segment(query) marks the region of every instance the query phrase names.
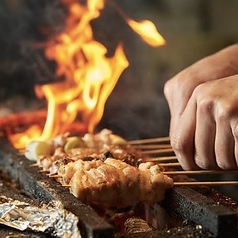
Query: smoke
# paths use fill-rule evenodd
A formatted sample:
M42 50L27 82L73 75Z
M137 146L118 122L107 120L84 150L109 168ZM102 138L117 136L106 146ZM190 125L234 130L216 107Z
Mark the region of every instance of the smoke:
M44 44L49 38L63 29L65 16L67 12L63 5L57 0L2 0L0 3L0 84L1 89L0 98L3 99L12 95L13 94L19 94L32 95L32 88L35 83L53 75L52 71L54 71L53 64L48 64L44 56L43 47Z

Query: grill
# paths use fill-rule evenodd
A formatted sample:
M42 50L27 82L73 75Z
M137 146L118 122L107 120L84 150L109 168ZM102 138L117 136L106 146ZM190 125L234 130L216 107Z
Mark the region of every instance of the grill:
M175 187L166 193L166 196L163 202L150 206L143 204L138 208L142 214L142 218L152 229L145 231L136 223L132 223L128 229L137 231L124 234L117 231L115 227L107 222L94 208L86 205L81 202L70 193L67 188L63 187L53 179L48 177L46 173L39 173L39 168L32 166L32 162L28 161L24 156L14 149L6 138L3 136L0 140L0 164L1 170L7 173L9 177L20 185L20 190L33 200L37 204L42 202L47 203L53 200L61 201L65 208L77 216L79 220L78 226L80 230L82 237L179 237L237 237L237 216L238 206L237 202L208 186L204 186L204 182L197 182L187 177L184 183L185 175L180 171L182 178L175 174ZM174 172L174 166L178 167L177 163L170 162L175 159L168 143L162 141L155 145L148 141L149 144L138 145L134 142L130 143L147 154L153 154L149 160L156 160L166 166L166 173L173 174L179 173L179 169ZM12 230L4 227L3 234L5 237L10 234ZM47 237L47 234L36 234L40 237ZM23 234L31 236L33 233L27 232ZM20 236L21 232L13 231ZM176 186L178 185L191 185L189 186ZM21 198L21 196L17 194L17 198ZM9 189L8 190L3 193L9 193ZM227 181L223 183L228 183L231 181ZM16 192L12 193L16 196Z

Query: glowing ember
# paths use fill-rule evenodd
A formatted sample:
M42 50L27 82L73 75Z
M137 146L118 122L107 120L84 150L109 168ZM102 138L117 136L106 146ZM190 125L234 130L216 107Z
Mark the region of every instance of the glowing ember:
M32 126L26 131L20 134L11 135L10 139L16 148L23 148L26 144L35 139L40 140L47 140L59 134L64 133L67 129L76 119L81 121L83 127L89 132L93 132L95 127L102 117L106 101L117 82L121 74L129 64L124 54L122 45L120 43L116 48L114 56L110 58L106 57L107 49L101 44L93 39L93 34L90 22L94 19L100 16L100 12L104 7L104 0L88 0L85 6L78 3L68 3L69 13L64 31L53 39L49 41L45 50L45 54L48 59L53 60L57 63L57 76L65 78L63 82L35 87L35 91L38 96L46 99L48 104L47 111L47 118L43 129L36 126ZM131 28L140 35L142 39L152 46L160 46L166 42L157 31L152 22L146 20L140 23L138 23L128 18L123 17Z

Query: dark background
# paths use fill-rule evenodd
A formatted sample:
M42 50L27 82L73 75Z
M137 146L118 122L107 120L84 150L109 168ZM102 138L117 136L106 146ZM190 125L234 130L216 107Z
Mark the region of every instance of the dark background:
M238 35L237 25L238 19L238 1L232 0L228 2L224 0L130 0L108 0L106 6L100 18L92 22L95 38L108 48L108 55L113 54L115 47L119 42L123 42L126 55L130 63L130 67L124 71L113 92L107 102L104 115L97 129L106 127L129 139L164 136L168 136L169 124L169 110L163 94L164 82L187 66L199 59L237 41ZM44 58L44 44L49 38L63 30L67 10L59 0L1 0L0 5L0 101L10 107L14 104L13 110L27 109L32 100L37 100L33 89L35 84L60 80L54 75L55 64ZM144 43L137 34L132 31L118 13L118 7L124 11L129 17L137 21L147 19L154 22L158 30L166 40L166 45L158 48L153 48ZM21 103L18 109L13 100L16 96Z

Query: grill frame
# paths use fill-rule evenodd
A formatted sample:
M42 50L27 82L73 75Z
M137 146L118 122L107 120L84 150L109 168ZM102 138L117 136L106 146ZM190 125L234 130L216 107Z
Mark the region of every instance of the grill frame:
M93 210L93 208L84 204L71 194L68 189L63 187L53 179L48 177L45 173L39 173L39 168L31 166L32 162L28 160L15 149L12 146L6 138L2 137L0 139L0 167L14 180L20 185L21 189L31 197L40 202L48 202L54 199L61 201L66 209L76 215L79 219L79 228L82 233L82 237L115 237L115 230L113 226L109 224ZM177 220L188 220L200 225L206 230L212 233L217 237L237 237L237 212L228 207L218 203L210 198L190 187L176 187L166 193L165 199L160 203L155 204L154 206L149 208L147 215L147 221L152 223L151 219L161 216L161 209L163 209L169 214L173 216L176 214ZM160 234L156 231L149 234L151 235ZM167 236L159 235L162 237L169 237ZM191 211L189 213L188 209L189 207ZM137 234L139 238L141 234ZM151 213L156 213L156 215Z

